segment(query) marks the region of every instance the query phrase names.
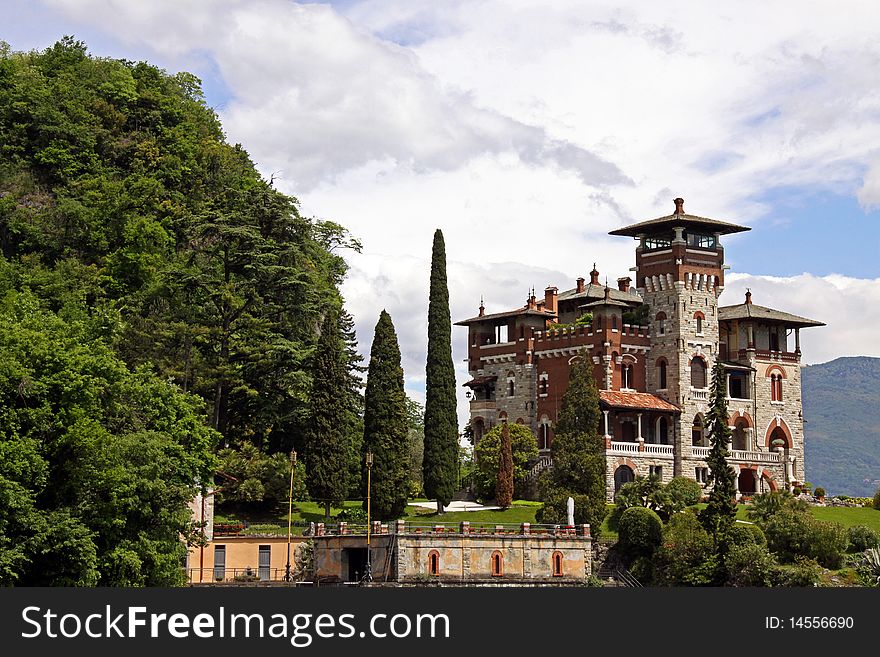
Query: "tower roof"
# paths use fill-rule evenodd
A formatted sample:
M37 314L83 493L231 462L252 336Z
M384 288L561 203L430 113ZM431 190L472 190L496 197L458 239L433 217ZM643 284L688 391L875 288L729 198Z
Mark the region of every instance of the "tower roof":
M761 306L748 301L740 305L718 307L718 315L719 321L741 320L755 320L773 323L778 323L797 328L808 327L825 326L825 323L781 311Z
M630 236L635 237L641 234L654 232L666 229L670 230L675 227L686 226L703 228L710 233L728 234L748 231L752 228L718 220L684 213L683 199L677 198L675 202L675 212L670 215L636 223L609 232L610 235Z

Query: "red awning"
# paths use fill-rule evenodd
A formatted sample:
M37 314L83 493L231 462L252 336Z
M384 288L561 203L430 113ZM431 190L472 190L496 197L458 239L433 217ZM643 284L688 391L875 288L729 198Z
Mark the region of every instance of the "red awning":
M473 379L463 384L462 383L463 387L468 387L473 388L481 386L490 383L497 381L498 376L480 376Z

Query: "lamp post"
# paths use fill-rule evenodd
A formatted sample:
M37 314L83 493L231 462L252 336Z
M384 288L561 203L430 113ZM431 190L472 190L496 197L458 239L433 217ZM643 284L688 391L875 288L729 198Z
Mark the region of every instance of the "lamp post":
M284 581L291 582L291 562L290 558L291 540L291 533L292 501L294 477L296 464L296 452L294 449L290 455L291 468L290 473L289 498L288 517L287 550L287 560L285 570Z
M371 451L367 451L365 461L367 469L367 549L368 553L367 556L366 571L364 577L365 581L372 582L371 543L371 489L371 470L373 463L373 455Z

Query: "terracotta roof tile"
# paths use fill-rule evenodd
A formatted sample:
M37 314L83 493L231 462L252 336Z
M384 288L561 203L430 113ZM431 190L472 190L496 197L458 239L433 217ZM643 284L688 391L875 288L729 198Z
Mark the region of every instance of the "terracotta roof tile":
M603 390L599 392L601 402L613 408L627 408L647 410L654 410L672 412L681 412L678 407L652 394L640 392L633 392L611 391Z

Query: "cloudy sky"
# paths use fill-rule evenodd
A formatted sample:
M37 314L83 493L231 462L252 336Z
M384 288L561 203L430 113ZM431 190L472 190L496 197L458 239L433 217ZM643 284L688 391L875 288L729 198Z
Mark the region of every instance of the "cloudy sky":
M17 50L44 49L65 33L86 41L93 55L148 60L172 72L187 70L202 78L207 101L221 117L229 141L241 143L278 187L300 199L304 214L338 221L364 242L364 253L349 255L351 270L344 291L365 353L381 308L391 312L400 337L409 392L423 399L427 291L432 234L441 227L446 239L453 320L474 315L483 294L488 313L523 305L529 287L570 289L594 264L612 284L634 264L634 242L606 234L622 225L671 213L675 196L685 197L687 212L750 225L753 231L727 239L726 257L732 268L721 303L739 303L750 286L755 302L824 321L829 326L803 332L804 362L819 363L844 355L880 355L880 15L873 2L848 1L845 13L833 2L665 2L352 0L314 4L275 0L0 0L0 37ZM452 339L460 383L465 380L466 330L457 327Z

